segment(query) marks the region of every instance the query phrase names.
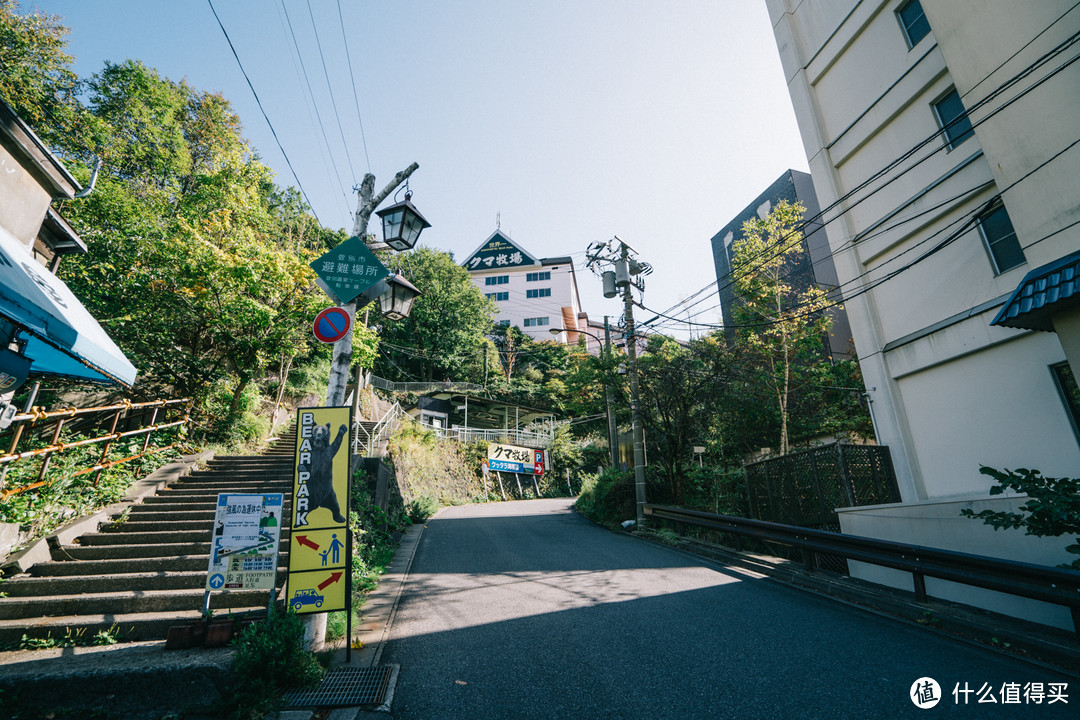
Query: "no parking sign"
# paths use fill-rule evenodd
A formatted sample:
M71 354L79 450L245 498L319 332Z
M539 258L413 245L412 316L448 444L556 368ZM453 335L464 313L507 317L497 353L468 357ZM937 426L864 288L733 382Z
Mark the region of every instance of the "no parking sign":
M351 329L352 320L351 315L348 311L340 307L331 307L320 312L313 323L313 331L316 338L320 341L326 343L334 343L345 337Z

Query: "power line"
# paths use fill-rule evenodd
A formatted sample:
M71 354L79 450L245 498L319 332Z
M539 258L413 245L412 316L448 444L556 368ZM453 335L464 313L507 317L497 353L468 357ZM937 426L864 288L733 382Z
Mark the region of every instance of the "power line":
M332 165L337 182L343 198L348 206L348 196L345 191L333 152L330 146L323 121L314 94L298 42L284 0L280 0L293 44L299 59L304 78L308 91L311 95L314 108L323 140Z
M337 5L342 32L350 78L361 136L368 173L371 173L371 165L361 115L355 78L353 70L345 26L342 14L341 4L341 0L337 0Z
M241 71L270 130L275 141L311 211L317 222L322 225L320 220L308 195L304 189L292 164L288 157L272 124L261 102L230 38L211 0L207 0L217 22L224 35Z
M323 70L335 117L353 180L355 181L356 177L356 172L349 150L348 143L345 138L338 109L336 105L336 99L331 84L324 54L322 48L310 0L307 0L307 5Z

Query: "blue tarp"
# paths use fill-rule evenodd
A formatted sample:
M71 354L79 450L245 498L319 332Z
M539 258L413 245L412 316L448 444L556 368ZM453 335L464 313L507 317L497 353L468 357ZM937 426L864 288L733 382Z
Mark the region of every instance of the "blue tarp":
M118 383L129 387L134 383L137 371L98 323L75 297L64 283L34 259L26 247L6 231L0 227L0 315L26 331L20 336L28 341L23 355L32 361L30 374L59 376L103 383Z

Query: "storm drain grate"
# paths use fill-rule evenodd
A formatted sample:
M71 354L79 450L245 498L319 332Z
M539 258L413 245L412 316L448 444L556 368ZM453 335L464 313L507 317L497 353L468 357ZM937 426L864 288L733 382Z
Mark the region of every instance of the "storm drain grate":
M291 691L284 697L291 707L335 707L380 704L384 701L391 675L392 666L381 666L372 668L361 668L339 667L328 672L317 688Z

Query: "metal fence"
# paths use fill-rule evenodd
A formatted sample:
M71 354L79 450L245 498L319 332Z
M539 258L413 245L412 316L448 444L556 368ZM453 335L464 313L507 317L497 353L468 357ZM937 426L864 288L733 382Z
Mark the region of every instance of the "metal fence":
M46 411L39 407L33 407L28 411L15 415L12 421L10 443L5 454L0 455L0 501L21 493L40 488L48 484L46 477L53 456L66 450L96 444L103 444L102 451L97 462L75 472L73 477L94 472L96 487L101 470L175 447L178 443L160 448L149 448L150 437L154 432L189 424L191 398L178 399L133 403L126 400L111 405ZM40 459L40 465L35 482L12 488L5 488L7 469L11 463L33 459ZM120 459L106 460L114 442L122 439L144 435L141 452ZM64 442L62 434L67 424L68 429L81 423L80 432L96 430L100 435ZM160 414L169 410L177 411L182 417L169 422L160 422ZM18 452L21 442L40 446L35 448ZM105 425L109 426L108 432L102 431Z
M446 391L468 393L479 393L484 391L483 385L461 382L394 382L372 375L369 381L369 385L382 390L392 392L410 392L423 393L441 391Z

